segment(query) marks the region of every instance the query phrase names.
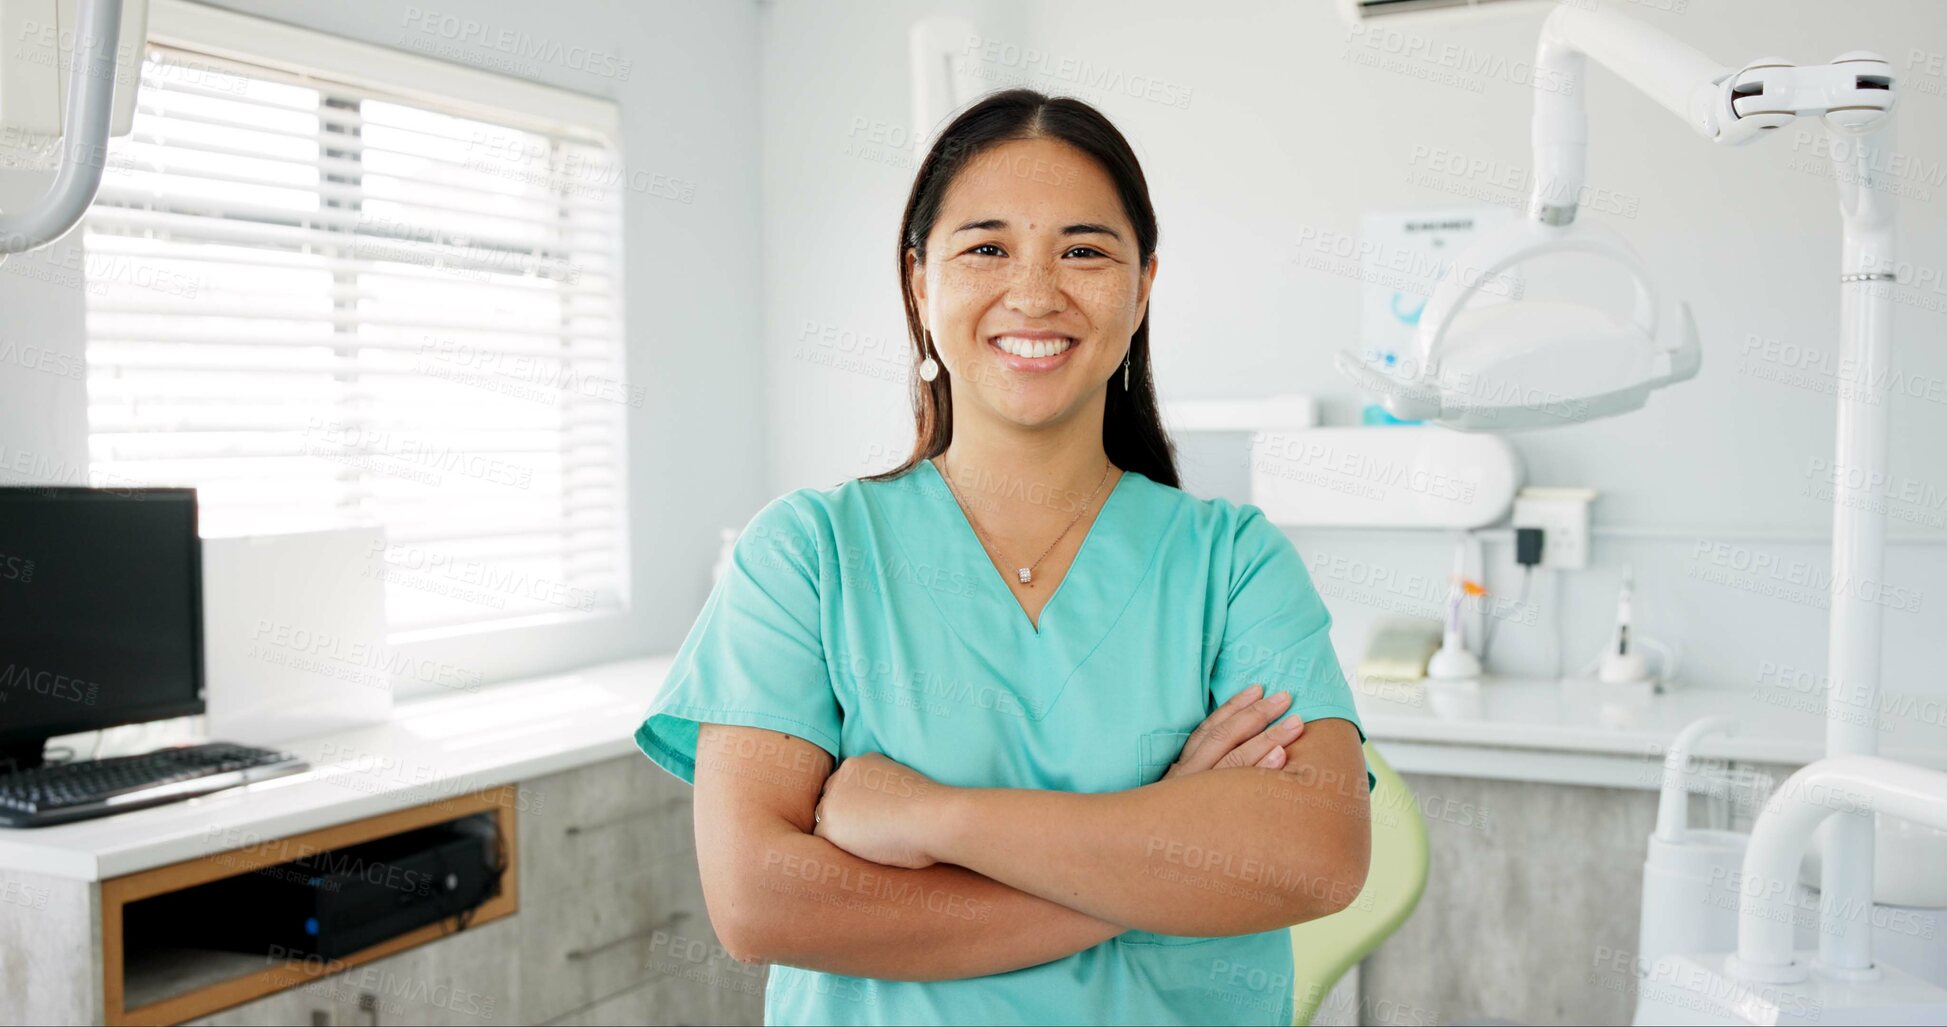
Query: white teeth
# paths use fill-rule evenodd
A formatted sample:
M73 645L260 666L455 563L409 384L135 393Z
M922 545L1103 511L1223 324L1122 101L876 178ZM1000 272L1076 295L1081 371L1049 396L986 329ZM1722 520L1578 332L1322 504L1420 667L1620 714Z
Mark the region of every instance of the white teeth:
M1049 357L1060 353L1074 345L1074 340L1065 338L1055 340L1031 339L1009 336L999 336L994 341L997 347L1012 355L1031 358Z

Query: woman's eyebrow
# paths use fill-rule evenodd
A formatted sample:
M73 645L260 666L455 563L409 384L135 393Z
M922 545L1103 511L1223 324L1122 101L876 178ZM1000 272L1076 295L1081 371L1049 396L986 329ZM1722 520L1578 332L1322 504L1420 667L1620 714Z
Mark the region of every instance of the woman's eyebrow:
M1068 236L1098 234L1107 236L1120 242L1123 238L1117 231L1106 225L1094 223L1080 223L1064 226L1061 235ZM1008 229L1009 223L1003 219L990 218L964 223L953 231L950 235L970 231L994 231Z
M1061 233L1065 236L1096 234L1106 235L1120 242L1122 237L1113 229L1105 225L1088 223L1067 225Z

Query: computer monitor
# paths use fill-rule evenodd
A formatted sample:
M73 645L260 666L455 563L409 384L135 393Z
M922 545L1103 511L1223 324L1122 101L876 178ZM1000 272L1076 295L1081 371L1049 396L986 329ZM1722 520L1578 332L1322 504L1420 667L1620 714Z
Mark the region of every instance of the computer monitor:
M195 490L185 488L0 487L0 771L40 765L46 740L53 736L204 712L200 541Z

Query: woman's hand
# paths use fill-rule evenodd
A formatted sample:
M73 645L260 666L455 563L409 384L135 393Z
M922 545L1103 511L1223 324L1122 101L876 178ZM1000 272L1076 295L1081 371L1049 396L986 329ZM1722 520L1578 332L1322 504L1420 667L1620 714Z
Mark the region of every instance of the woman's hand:
M860 858L886 866L921 870L938 862L918 844L928 813L948 788L881 754L868 753L846 758L825 782L822 796L815 809L813 834Z
M1285 747L1303 734L1304 722L1294 716L1269 728L1265 727L1290 705L1291 694L1281 691L1264 698L1262 686L1254 684L1239 692L1210 714L1188 738L1177 760L1163 776L1165 780L1219 767L1247 767L1282 768L1286 759Z

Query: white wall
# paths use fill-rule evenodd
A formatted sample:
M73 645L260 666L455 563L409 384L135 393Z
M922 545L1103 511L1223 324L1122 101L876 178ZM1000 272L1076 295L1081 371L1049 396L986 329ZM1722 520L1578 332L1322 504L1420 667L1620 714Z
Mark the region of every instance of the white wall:
M1129 135L1143 161L1162 223L1161 268L1152 307L1158 381L1167 398L1221 398L1294 388L1321 397L1329 423L1351 423L1361 398L1331 370L1332 352L1359 343L1360 281L1300 264L1300 239L1358 231L1364 211L1521 203L1532 87L1519 77L1548 4L1483 23L1386 23L1405 35L1375 48L1350 35L1329 3L1249 0L954 4L786 3L764 6L765 357L773 379L771 492L886 468L911 440L902 373L909 359L893 271L892 239L914 160L848 155L855 118L906 125L904 21L935 12L965 13L983 39L1014 45L976 63L995 87L1014 82L1092 99ZM1774 582L1752 573L1705 581L1719 558L1825 568L1830 511L1809 471L1832 456L1835 410L1830 395L1763 377L1787 366L1746 349L1751 338L1826 351L1836 363L1838 226L1835 194L1809 134L1792 127L1745 149L1715 148L1601 68L1585 83L1592 128L1588 178L1634 216L1606 218L1686 293L1705 339L1705 364L1697 380L1655 394L1644 412L1514 439L1534 482L1597 488L1595 567L1566 582L1563 627L1572 668L1605 639L1623 564L1636 566L1639 629L1681 645L1689 680L1745 692L1774 683L1785 667L1823 673L1826 612L1816 604L1755 593ZM1942 281L1947 249L1947 79L1915 45L1947 50L1947 8L1917 0L1838 5L1802 0L1664 0L1612 5L1673 33L1728 64L1775 54L1813 64L1851 48L1877 49L1903 70L1904 257ZM1919 592L1920 610L1886 613L1887 688L1947 694L1931 663L1947 620L1947 459L1947 285L1904 289L1895 308L1896 364L1925 394L1891 396L1895 471L1922 493L1897 503L1887 581ZM1428 610L1446 571L1449 540L1424 533L1320 532L1296 536L1334 608L1338 651L1351 664L1380 615ZM1548 670L1553 646L1545 610L1535 625L1508 623L1496 651L1514 670ZM1239 481L1238 453L1182 439L1189 480L1223 492ZM1438 58L1372 64L1410 41L1415 51L1511 71L1439 79ZM1077 72L1107 83L1149 80L1155 99L1076 87ZM1445 175L1428 157L1437 148L1489 167L1477 175ZM854 338L872 359L844 370L820 362ZM1495 586L1513 590L1506 549L1490 547Z
M695 184L691 203L630 191L625 196L626 335L630 381L647 387L647 402L629 412L628 449L633 607L628 615L570 629L512 631L411 647L413 658L444 661L490 681L606 659L674 649L706 594L720 526L741 526L766 498L763 367L753 343L758 336L758 9L751 3L471 0L410 4L387 0L224 0L219 6L394 48L410 50L616 100L622 106L624 165L633 179L648 181L644 170ZM78 382L10 363L0 367L0 471L6 480L86 482L86 395ZM82 297L73 275L52 282L23 272L37 263L78 267L78 256L26 255L0 267L0 341L31 339L74 361L82 354ZM473 21L470 32L442 31L440 14ZM22 449L31 456L18 472L11 462ZM592 51L614 59L592 62L581 56Z
M910 365L896 267L898 223L922 149L914 145L908 63L908 26L920 16L960 16L993 32L1023 22L1020 5L1003 0L915 4L901 0L850 0L836 4L787 2L761 6L763 107L764 357L770 377L769 440L773 493L802 485L824 486L894 466L913 442L905 379Z

